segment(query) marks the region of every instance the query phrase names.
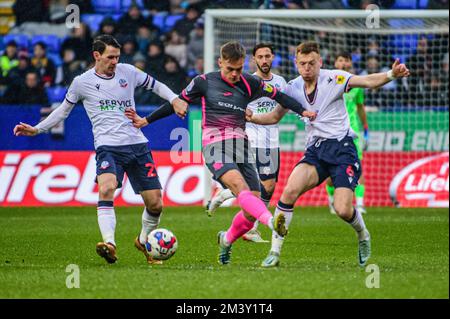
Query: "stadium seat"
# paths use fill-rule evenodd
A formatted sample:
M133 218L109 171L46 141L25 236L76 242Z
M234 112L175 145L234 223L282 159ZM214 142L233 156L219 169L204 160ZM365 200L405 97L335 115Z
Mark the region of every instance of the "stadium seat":
M24 48L28 49L28 47L29 39L27 35L19 34L9 34L4 36L3 41L4 45L5 45L12 40L14 40L17 44L19 48Z
M143 0L122 0L121 3L121 12L127 12L132 3L135 2L138 6L140 9L144 9L144 7Z
M60 39L55 35L36 35L32 37L31 42L31 48L32 46L33 48L36 43L41 42L45 43L47 46L47 50L48 52L57 53L60 51L60 44L61 46Z
M81 19L82 22L89 26L90 30L95 33L96 32L99 30L100 25L103 20L105 16L101 14L82 14Z
M111 15L112 19L117 22L123 15L124 14L122 14L118 13L120 14L115 14Z
M184 18L185 15L183 14L179 15L167 15L165 19L164 27L162 31L163 33L168 32L173 28L177 21L183 18Z
M119 13L121 9L121 0L92 0L92 2L91 2L95 12L98 13Z
M53 61L56 67L58 67L62 65L63 63L63 61L60 55L60 53L56 52L49 52L51 53L47 53L47 57Z
M50 103L56 103L61 102L64 100L67 90L65 87L61 86L57 86L53 87L48 87L46 90L48 96L49 102Z
M426 9L428 6L428 0L419 0L415 1L407 0L396 0L394 4L391 9Z
M165 21L167 14L165 13L158 13L153 16L153 24L157 27L162 31L164 30L165 26Z
M392 48L393 48L392 52L393 54L402 55L406 51L410 52L413 47L413 51L417 46L418 36L417 34L394 34L389 37L389 42L387 45ZM417 26L421 26L424 24L422 19L389 19L389 25L394 29L401 29L405 27L413 25Z

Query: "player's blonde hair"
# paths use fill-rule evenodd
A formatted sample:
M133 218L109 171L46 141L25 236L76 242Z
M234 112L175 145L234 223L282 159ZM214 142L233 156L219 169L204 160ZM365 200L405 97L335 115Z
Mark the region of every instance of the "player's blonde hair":
M296 55L301 54L308 54L314 52L320 55L320 44L314 41L306 41L297 46L296 51Z
M221 48L220 51L220 55L221 59L226 61L235 62L241 59L245 58L246 54L244 47L238 42L236 41L226 42Z

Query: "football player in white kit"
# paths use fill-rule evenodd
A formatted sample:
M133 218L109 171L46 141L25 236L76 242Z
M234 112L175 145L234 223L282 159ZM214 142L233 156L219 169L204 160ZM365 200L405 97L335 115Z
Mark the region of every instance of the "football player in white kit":
M280 162L279 133L278 124L268 125L259 125L249 122L246 126L246 133L249 139L255 157L257 169L261 184L261 198L266 205L269 206L278 178ZM273 45L269 43L259 43L253 49L253 55L254 61L257 67L257 71L253 74L280 91L284 91L287 83L284 78L271 72L273 60L275 58ZM248 106L255 114L259 114L271 112L277 105L276 101L267 97L263 97L250 103ZM210 217L219 206L225 201L235 196L229 189L222 189L208 203L206 209L207 213ZM269 242L262 238L258 230L258 221L256 221L254 227L242 237L245 240L260 243Z
M396 60L389 72L372 74L365 76L357 76L341 70L329 70L321 69L322 65L319 46L317 42L305 42L298 46L296 52L296 63L300 76L288 83L285 93L300 102L307 110L317 112L317 117L314 122L306 121L307 142L305 155L291 173L276 209L275 215L284 214L287 228L292 219L294 204L300 196L309 190L319 185L330 176L335 188L335 198L334 207L338 216L354 228L358 238L358 262L360 266L364 266L369 258L371 251L370 235L366 227L362 216L353 206L353 193L361 173L361 166L353 140L357 136L351 129L343 95L351 88L356 87L374 89L382 86L393 80L409 76L409 71L405 65ZM270 124L277 123L286 112L278 107L273 112L258 116L247 109L247 120L259 124ZM274 267L279 265L279 258L283 242L283 238L279 236L272 241L272 246L268 256L262 263L262 267Z
M183 101L164 84L131 65L119 63L121 46L113 36L101 35L94 39L93 46L94 67L74 79L68 90L65 100L43 121L34 127L23 122L14 127L15 136L33 136L47 131L68 117L77 102L81 101L92 124L96 152L97 172L96 180L98 184L99 196L97 211L99 227L103 240L96 245L96 252L110 264L117 261L115 235L116 220L113 202L115 190L121 187L124 174L126 172L135 193L142 196L145 206L142 216L142 228L134 243L137 249L144 254L149 264L158 264L162 262L152 259L145 250L148 234L158 227L162 210L161 186L150 150L147 145L148 141L139 128L133 127L132 122L123 114L127 108L135 109L134 92L137 87L144 87L170 102L178 116L185 117L187 110L187 103Z

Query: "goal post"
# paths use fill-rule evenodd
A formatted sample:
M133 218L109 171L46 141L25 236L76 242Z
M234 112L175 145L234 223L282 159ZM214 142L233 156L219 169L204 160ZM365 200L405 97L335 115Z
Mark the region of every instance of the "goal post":
M204 67L206 73L216 70L220 46L227 41L234 40L241 42L246 49L245 72L255 72L251 57L251 50L256 43L263 41L272 43L275 47L274 73L281 75L288 81L298 76L295 64L295 47L304 40L314 40L320 43L324 69L333 69L337 52L346 51L352 54L355 74L366 74L387 71L396 57L407 64L412 73L410 78L391 82L383 88L376 90L365 90L365 103L368 113L370 139L363 161L363 171L366 181L366 206L383 206L396 204L402 206L441 206L446 199L448 207L448 29L449 14L448 10L380 10L370 6L367 10L205 10L205 23ZM305 135L302 122L288 114L280 123L280 139L282 154L280 178L272 204L276 202L291 170L300 158L304 149ZM328 203L323 187L318 187L301 198L298 204L319 206ZM208 171L205 186L205 204L211 196L212 182ZM433 159L428 162L423 159L436 157L443 158L444 164ZM421 167L420 173L413 174L417 165ZM405 174L404 169L411 166L411 172ZM413 163L418 161L426 162L425 166Z

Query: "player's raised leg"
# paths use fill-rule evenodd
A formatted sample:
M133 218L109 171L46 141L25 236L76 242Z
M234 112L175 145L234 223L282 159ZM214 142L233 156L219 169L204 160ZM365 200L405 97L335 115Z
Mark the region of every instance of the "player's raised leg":
M97 179L99 191L99 200L97 210L98 222L103 241L98 243L96 246L97 253L109 263L114 263L117 261L116 250L115 235L116 219L113 202L114 194L118 184L116 175L109 173L105 173L97 176Z
M294 204L301 195L318 185L319 181L319 175L316 168L312 165L306 163L302 163L297 166L294 169L291 173L276 208L274 218L275 218L280 214L285 214L285 227L288 229L293 217ZM272 245L269 253L265 260L262 262L261 266L266 268L279 266L281 251L285 236L281 236L274 231L272 234Z
M359 243L358 256L358 262L360 266L364 266L369 258L371 253L371 248L370 235L367 229L363 218L360 212L353 206L352 202L353 196L353 192L350 188L338 187L335 191L335 207L337 215L349 224L350 224L357 234Z

